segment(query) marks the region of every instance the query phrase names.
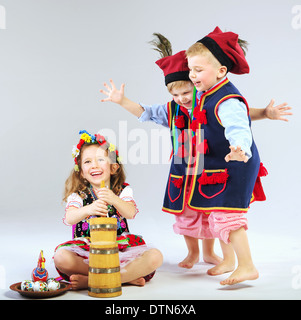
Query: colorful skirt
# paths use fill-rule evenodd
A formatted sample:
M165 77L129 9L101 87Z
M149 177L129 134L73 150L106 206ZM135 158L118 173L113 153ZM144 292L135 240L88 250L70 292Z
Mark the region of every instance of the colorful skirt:
M118 245L119 251L119 255L121 273L124 267L150 249L150 247L146 246L145 242L142 237L132 234L124 233L120 236L118 236L116 241ZM79 256L83 258L85 263L89 264L89 258L90 238L84 237L80 237L63 243L59 245L55 248L55 252L61 249L69 250L75 253ZM69 277L61 272L57 269L58 272L63 279L69 281ZM149 281L153 276L155 272L144 277L146 281Z

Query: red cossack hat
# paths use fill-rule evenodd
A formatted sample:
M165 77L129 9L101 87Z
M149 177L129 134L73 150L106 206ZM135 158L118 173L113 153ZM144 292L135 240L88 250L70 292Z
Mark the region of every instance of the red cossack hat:
M211 52L222 65L227 67L228 71L235 74L242 74L249 73L249 66L245 58L244 53L242 49L238 43L238 34L231 32L222 32L219 27L216 27L213 32L210 33L206 36L197 42L204 44Z
M165 78L165 85L166 85L171 82L184 80L185 81L190 81L189 76L189 71L187 59L185 54L185 50L183 50L173 55L162 58L156 61L156 63L163 71Z

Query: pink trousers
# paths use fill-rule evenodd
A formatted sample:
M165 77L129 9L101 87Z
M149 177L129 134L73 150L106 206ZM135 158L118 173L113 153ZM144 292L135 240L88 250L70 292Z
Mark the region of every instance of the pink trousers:
M176 217L176 221L173 227L175 233L188 236L195 238L202 239L212 239L217 238L223 241L228 244L229 242L229 235L231 231L239 230L243 226L247 231L248 227L248 222L243 213L238 213L234 212L230 213L220 212L211 212L210 214L206 214L202 212L195 211L186 206L182 214Z

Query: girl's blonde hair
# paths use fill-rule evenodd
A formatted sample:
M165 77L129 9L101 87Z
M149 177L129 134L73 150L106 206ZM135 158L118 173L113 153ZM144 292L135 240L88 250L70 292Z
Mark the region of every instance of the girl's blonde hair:
M90 184L87 180L83 178L81 172L82 172L81 165L81 156L84 149L92 145L98 145L94 143L94 144L85 143L81 148L80 152L77 158L78 167L79 171L72 170L68 178L66 179L65 184L63 196L63 201L66 202L69 195L73 193L78 193L84 196L88 189ZM116 151L110 151L109 148L110 144L106 142L106 143L98 147L104 149L111 162L111 167L114 163L118 163L118 169L112 174L110 178L111 190L118 196L122 189L126 177L125 174L124 166L116 160Z

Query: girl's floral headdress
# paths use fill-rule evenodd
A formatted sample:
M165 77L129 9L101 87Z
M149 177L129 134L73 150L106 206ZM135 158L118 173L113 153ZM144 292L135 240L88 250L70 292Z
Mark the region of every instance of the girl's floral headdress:
M82 130L78 133L81 134L79 143L75 146L73 146L72 152L72 156L74 159L75 164L74 169L75 171L79 171L79 169L77 159L80 153L81 148L84 144L88 145L93 144L97 144L97 143L101 146L105 145L109 151L110 152L114 152L116 155L116 159L119 164L121 160L120 156L119 158L119 153L115 145L112 144L106 141L105 137L99 134L92 135L85 130Z

